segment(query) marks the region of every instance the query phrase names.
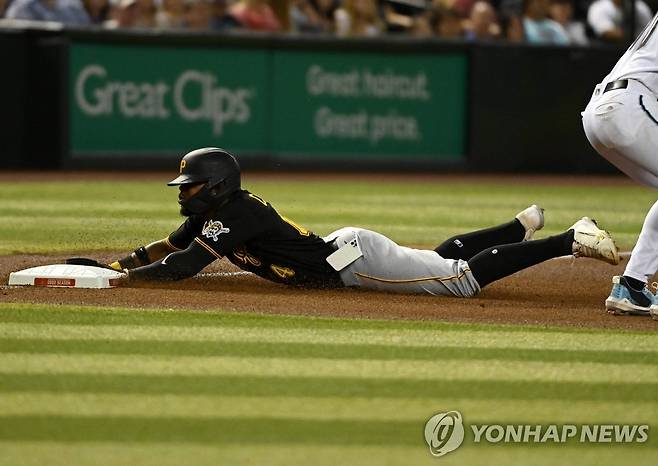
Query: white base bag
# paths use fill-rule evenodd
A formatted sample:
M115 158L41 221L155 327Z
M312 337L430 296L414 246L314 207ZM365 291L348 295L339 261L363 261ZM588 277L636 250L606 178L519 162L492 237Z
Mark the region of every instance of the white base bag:
M116 286L118 279L124 275L122 272L115 271L105 268L79 265L59 264L48 265L30 268L10 273L8 285L19 285L67 288L110 288Z

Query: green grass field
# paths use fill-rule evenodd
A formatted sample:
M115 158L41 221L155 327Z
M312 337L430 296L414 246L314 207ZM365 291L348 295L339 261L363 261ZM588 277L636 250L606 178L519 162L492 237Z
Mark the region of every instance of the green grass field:
M476 445L469 434L463 447L440 460L431 457L423 441L423 425L434 413L458 408L468 424L648 424L658 429L658 374L655 363L658 353L658 335L652 334L415 322L368 321L232 314L61 307L2 305L0 316L0 464L151 464L434 464L570 464L655 464L658 447L656 436L644 444Z
M0 299L0 465L82 465L353 464L556 465L657 464L658 450L658 334L600 330L272 316L221 312L142 310L1 303ZM547 226L541 235L562 231L582 215L592 215L612 232L624 249L630 249L656 193L637 187L589 187L451 183L337 182L267 181L247 178L245 185L275 204L281 212L322 235L345 224L377 229L402 243L432 245L451 234L504 221L532 202L547 208ZM125 250L162 237L178 225L174 191L154 182L3 183L0 187L0 254ZM471 424L650 424L647 443L474 444ZM459 409L467 426L465 444L443 458L432 458L423 437L424 424L434 413Z
M281 213L322 235L346 225L360 226L382 232L402 244L433 245L454 234L507 221L529 204L536 203L546 208L546 226L539 236L562 232L583 215L591 216L612 232L619 245L628 249L634 244L646 213L656 198L656 192L638 187L549 186L518 183L459 183L344 181L265 180L246 177L245 186L274 204ZM177 190L164 185L160 182L81 182L77 181L26 183L3 182L0 191L0 254L23 252L51 253L57 252L134 249L135 245L164 237L181 223L177 210Z

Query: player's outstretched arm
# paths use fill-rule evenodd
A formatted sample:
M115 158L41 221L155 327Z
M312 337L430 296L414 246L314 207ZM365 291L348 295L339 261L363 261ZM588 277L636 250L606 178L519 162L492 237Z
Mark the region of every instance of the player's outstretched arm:
M146 246L143 246L138 248L127 256L110 264L110 267L121 272L125 269L129 270L156 262L169 254L178 250L169 242L168 237L162 240L153 242Z
M131 269L127 273L124 281L174 280L178 280L192 277L198 273L205 267L218 258L196 242L192 242L188 248L184 250L170 253L163 258L146 265Z

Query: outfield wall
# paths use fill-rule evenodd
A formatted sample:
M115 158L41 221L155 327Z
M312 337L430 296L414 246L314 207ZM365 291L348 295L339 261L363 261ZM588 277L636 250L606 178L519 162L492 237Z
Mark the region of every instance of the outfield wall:
M181 153L200 146L223 146L239 154L244 166L267 168L367 169L521 171L604 173L613 170L590 149L580 127L580 113L594 85L611 67L621 51L612 49L468 44L401 38L348 40L325 37L223 35L81 30L32 30L0 30L0 52L18 73L1 77L7 104L0 111L0 120L8 130L6 153L10 155L10 166L167 168Z
M11 168L29 164L28 153L26 146L28 125L26 120L27 92L27 47L25 34L18 31L3 31L0 35L0 63L12 72L0 73L0 119L0 128L2 128L2 138L0 138L0 151L5 167Z

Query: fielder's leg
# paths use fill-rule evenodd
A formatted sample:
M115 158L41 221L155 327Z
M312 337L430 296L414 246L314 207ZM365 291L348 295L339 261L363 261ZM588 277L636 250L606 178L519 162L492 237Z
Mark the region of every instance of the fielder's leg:
M652 277L658 268L658 200L650 209L644 221L643 226L636 244L632 251L630 259L625 270L624 275L646 284L647 280Z
M445 241L434 250L443 258L469 260L477 254L486 249L497 245L514 243L530 239L536 230L540 230L544 225L543 209L534 204L516 215L515 219L510 222L497 226L468 233L457 235Z
M613 314L658 315L658 298L647 289L647 281L658 269L658 200L648 212L638 239L622 277L613 277L613 287L610 295L606 300L606 309Z
M658 142L658 124L655 119L658 114L658 103L652 93L640 83L629 79L628 89L604 93L598 98L593 98L583 114L583 125L587 138L597 152L638 183L658 189L658 158L655 153ZM613 276L613 286L610 294L605 302L606 310L616 314L633 314L658 316L658 298L646 287L647 279L655 273L658 267L658 208L655 203L647 215L639 238L623 276Z

